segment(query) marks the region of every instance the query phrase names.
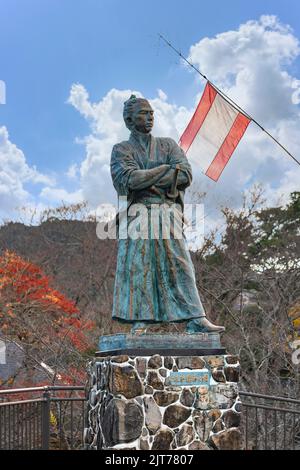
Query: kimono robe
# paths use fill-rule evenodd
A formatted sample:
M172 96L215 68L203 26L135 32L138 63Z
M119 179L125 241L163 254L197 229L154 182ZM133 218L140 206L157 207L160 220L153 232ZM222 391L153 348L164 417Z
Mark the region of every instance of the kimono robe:
M160 235L153 239L133 239L129 237L118 241L118 252L113 304L113 319L124 321L174 322L183 321L205 316L204 310L196 286L194 269L184 236L180 239L172 237L172 223L170 239L165 239ZM175 200L170 200L167 194L171 187L151 189L133 190L130 185L131 174L136 170L145 170L157 167L163 164L169 164L173 169L177 163L181 169L177 187L179 193L176 202L182 218L184 189L191 184L192 175L190 165L182 149L171 138L158 138L133 131L128 141L121 142L113 147L111 159L111 173L114 186L120 196L127 196L128 206L137 203L142 204L147 208L150 228L150 204L156 204L159 209L159 224L162 225L163 204L173 204ZM126 223L130 224L130 216Z

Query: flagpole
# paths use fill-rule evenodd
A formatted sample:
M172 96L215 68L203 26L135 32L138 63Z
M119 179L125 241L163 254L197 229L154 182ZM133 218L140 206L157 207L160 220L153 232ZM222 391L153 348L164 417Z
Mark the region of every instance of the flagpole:
M178 55L193 69L203 78L211 84L216 90L225 100L239 111L241 112L260 128L264 132L276 143L300 166L300 162L268 131L259 123L251 116L245 111L235 102L212 82L197 68L184 56L182 55L180 51L175 48L162 34L159 34L159 38L161 39Z

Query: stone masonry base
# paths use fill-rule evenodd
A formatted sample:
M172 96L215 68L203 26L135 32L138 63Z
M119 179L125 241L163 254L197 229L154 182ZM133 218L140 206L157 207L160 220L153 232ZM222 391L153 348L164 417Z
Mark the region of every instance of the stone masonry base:
M231 355L203 356L163 356L157 354L153 356L130 356L125 355L98 357L89 363L89 383L87 387L88 408L84 438L86 449L175 450L179 449L196 450L227 449L239 449L243 446L239 428L241 409L237 386L240 368L238 358Z

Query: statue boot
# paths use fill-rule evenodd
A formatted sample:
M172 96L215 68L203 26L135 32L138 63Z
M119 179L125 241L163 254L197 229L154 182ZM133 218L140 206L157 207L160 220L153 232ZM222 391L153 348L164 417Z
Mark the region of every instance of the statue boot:
M139 321L135 321L132 326L131 330L131 334L137 334L146 333L147 329L149 325L147 322Z
M188 321L188 322L186 326L186 332L191 334L192 333L220 333L225 331L225 327L217 325L215 325L208 320L205 316L204 316Z

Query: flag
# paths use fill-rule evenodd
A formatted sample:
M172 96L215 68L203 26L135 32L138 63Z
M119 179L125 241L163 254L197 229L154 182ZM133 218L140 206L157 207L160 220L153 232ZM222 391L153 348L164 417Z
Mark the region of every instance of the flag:
M213 180L217 181L247 128L251 120L244 114L238 110L233 106L214 88L210 82L207 82L205 89L195 112L192 118L180 139L179 144L186 154L190 161L200 166L204 173Z

